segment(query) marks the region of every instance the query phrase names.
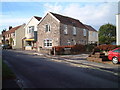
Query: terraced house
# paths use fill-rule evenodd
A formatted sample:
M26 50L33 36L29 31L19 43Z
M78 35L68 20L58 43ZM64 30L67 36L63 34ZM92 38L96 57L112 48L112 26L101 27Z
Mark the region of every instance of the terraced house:
M9 27L9 30L7 31L5 31L2 33L4 44L10 44L11 45L13 49L22 49L23 47L22 39L24 38L25 34L25 29L24 28L25 24L22 25L21 25L14 27Z
M92 26L88 25L84 25L88 28L88 43L91 44L98 44L99 43L98 40L98 34L97 30L95 30Z
M65 16L58 14L50 12L48 12L41 20L39 24L38 25L38 45L40 48L44 48L51 49L53 45L54 46L58 46L69 45L82 44L84 45L88 43L88 31L84 24L83 24L77 19L72 18L67 16Z

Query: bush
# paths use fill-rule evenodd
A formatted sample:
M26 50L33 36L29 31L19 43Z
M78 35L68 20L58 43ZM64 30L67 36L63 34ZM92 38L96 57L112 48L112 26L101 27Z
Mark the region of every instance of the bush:
M114 45L100 45L95 48L100 49L100 51L109 51L114 49L120 46Z
M52 51L51 51L53 55L54 53L54 47L56 52L58 54L63 54L65 50L65 48L70 48L70 50L71 54L75 52L78 52L76 53L85 51L85 46L83 45L77 44L79 45L75 45L61 46L56 46L52 47Z
M71 47L71 51L74 52L84 52L85 50L85 46L80 44L76 45L75 45Z
M93 49L98 45L94 44L87 44L89 45L85 45L86 49L86 51L90 52L94 50Z

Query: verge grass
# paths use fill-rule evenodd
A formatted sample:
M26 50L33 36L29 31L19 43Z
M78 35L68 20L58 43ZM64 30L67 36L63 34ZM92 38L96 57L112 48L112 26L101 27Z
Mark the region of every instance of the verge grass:
M3 61L2 64L2 78L3 80L10 79L15 79L17 77L15 75L7 65L7 63L6 65Z

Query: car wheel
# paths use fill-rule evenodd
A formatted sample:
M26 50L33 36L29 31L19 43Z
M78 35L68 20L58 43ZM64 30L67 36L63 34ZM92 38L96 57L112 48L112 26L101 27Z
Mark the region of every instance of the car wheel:
M112 64L117 64L118 62L118 58L117 57L113 57L112 62L114 63Z

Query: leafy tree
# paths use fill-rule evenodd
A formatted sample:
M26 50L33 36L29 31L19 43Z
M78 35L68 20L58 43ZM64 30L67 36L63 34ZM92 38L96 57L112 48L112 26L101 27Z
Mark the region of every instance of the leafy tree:
M111 43L116 41L116 26L108 23L109 24L102 25L99 30L99 43L102 44L111 44Z

